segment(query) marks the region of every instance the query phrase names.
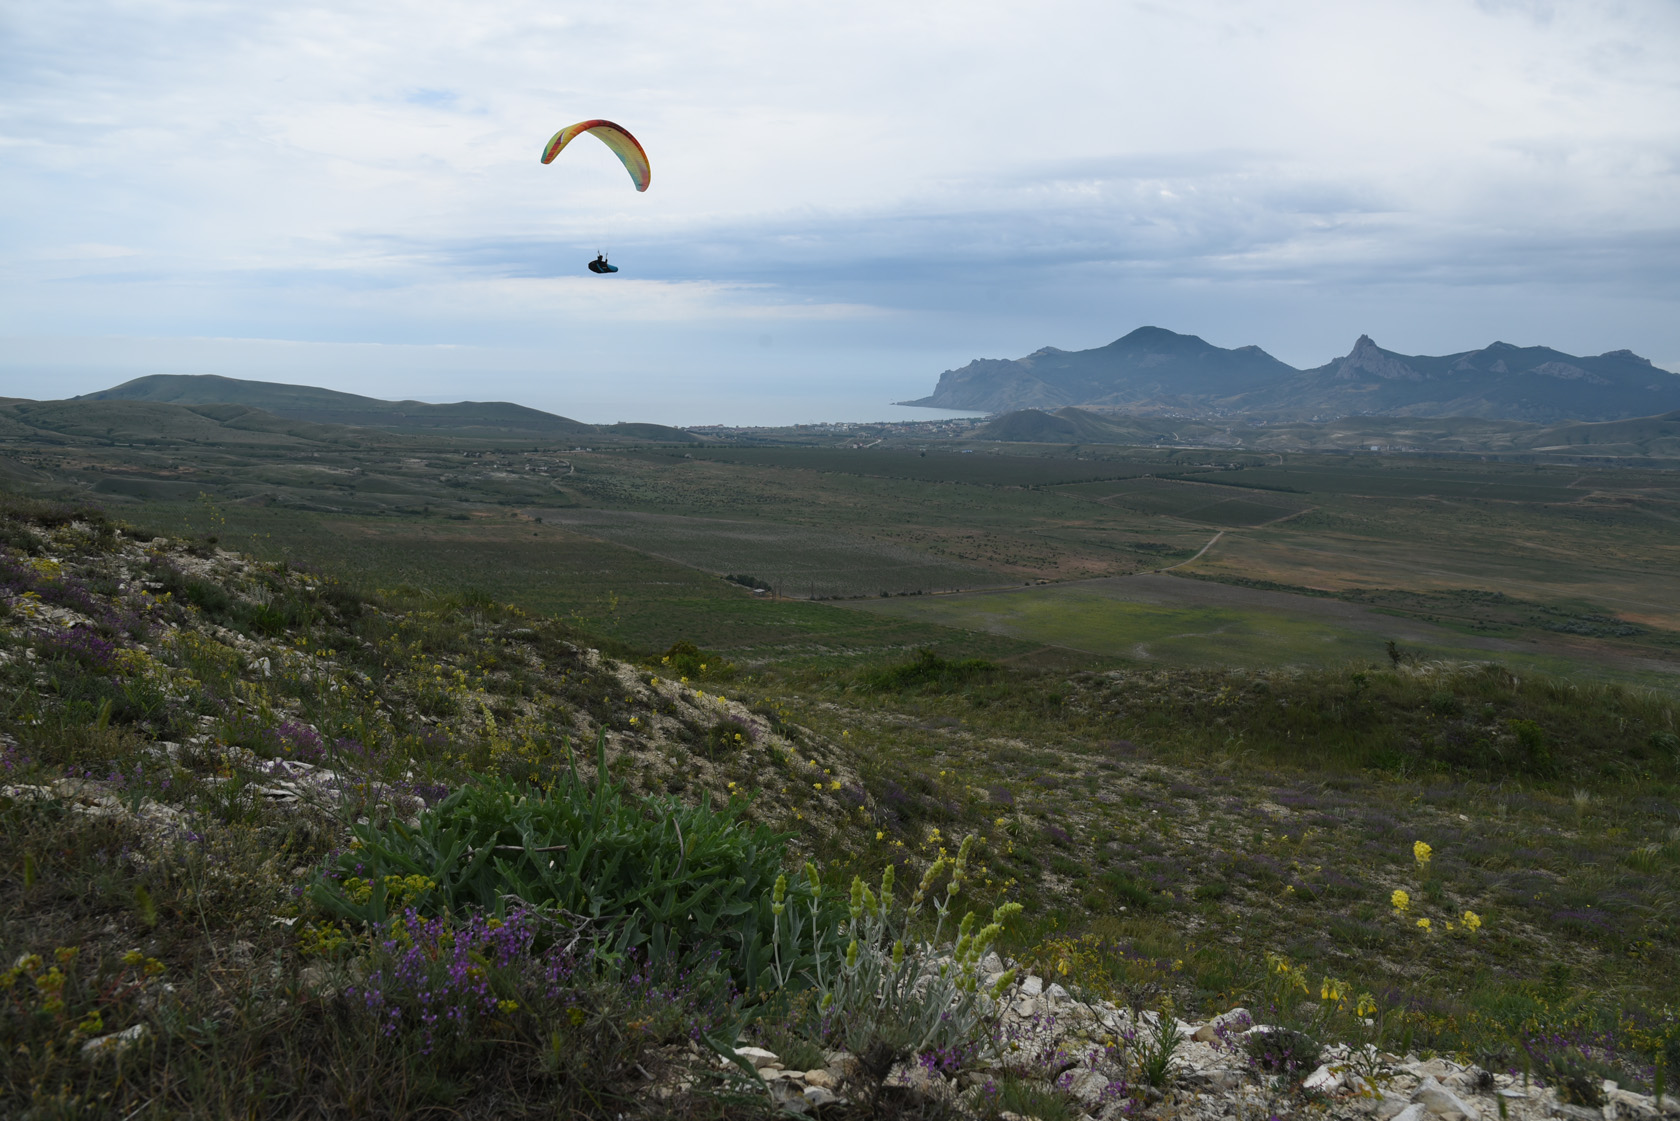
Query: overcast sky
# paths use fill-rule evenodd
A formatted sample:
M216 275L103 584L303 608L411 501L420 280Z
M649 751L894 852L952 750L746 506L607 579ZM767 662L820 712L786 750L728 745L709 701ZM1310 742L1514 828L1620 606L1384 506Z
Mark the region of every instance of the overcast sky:
M968 359L1097 346L1148 323L1313 366L1346 352L1360 332L1401 353L1450 353L1501 340L1591 354L1624 346L1680 370L1680 4L1672 0L1328 0L677 2L232 2L58 0L0 5L0 396L63 397L148 373L212 373L314 384L389 397L510 399L592 421L753 422L881 417ZM637 135L652 159L652 187L640 195L606 148L584 136L548 167L538 157L552 131L588 116L617 120ZM624 271L603 279L582 268L600 248Z

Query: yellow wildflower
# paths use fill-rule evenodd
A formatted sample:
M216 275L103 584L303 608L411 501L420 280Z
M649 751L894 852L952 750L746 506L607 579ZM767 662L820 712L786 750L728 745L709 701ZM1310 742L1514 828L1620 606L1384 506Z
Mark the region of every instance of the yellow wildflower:
M1409 894L1402 889L1396 889L1391 896L1391 905L1397 912L1404 914L1409 908L1411 900Z
M1413 849L1414 858L1420 870L1426 870L1432 856L1432 847L1426 842L1420 840L1414 842Z
M1482 921L1480 917L1472 911L1466 910L1462 916L1462 921L1465 929L1473 934L1477 932L1482 925Z
M1431 928L1431 920L1425 917L1426 918L1419 918L1416 924L1418 928L1426 932L1428 932Z

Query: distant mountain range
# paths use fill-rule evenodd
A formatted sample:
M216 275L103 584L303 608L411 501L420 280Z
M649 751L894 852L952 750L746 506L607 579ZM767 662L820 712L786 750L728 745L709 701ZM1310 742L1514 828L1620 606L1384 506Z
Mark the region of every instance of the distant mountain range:
M556 439L603 435L617 438L663 442L695 442L699 438L681 429L645 423L594 425L508 402L463 402L436 404L413 401L394 402L315 387L237 379L214 375L149 375L97 392L76 397L72 401L134 401L185 406L241 405L283 418L311 423L382 429L404 433L498 438L521 437Z
M1482 349L1443 356L1408 356L1385 350L1363 334L1347 356L1310 370L1294 369L1255 346L1227 349L1158 327L1142 327L1104 347L1072 352L1047 347L1018 360L980 359L941 375L934 394L904 405L1006 412L1025 409L1054 410L1070 406L1189 417L1294 420L1348 416L1473 417L1542 423L1621 420L1680 410L1680 377L1625 349L1590 357L1575 356L1545 347L1519 347L1498 341Z

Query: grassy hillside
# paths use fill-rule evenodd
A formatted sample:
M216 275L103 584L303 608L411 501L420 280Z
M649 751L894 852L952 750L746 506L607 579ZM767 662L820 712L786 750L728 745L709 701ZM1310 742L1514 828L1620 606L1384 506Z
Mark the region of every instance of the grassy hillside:
M136 401L194 406L233 404L261 410L293 420L414 432L448 431L463 435L517 435L553 438L594 434L595 426L507 402L463 402L436 404L413 401L393 402L314 387L228 378L214 375L149 375L74 400L79 401Z
M700 630L658 646L591 634L598 621L509 606L501 596L358 587L296 563L249 558L192 535L123 526L98 513L7 498L0 519L0 958L7 961L2 1094L9 1114L133 1117L322 1116L748 1115L768 1107L704 1056L705 1038L742 1036L816 1064L842 1028L771 977L783 961L837 965L842 943L810 940L844 919L846 880L896 869L901 900L967 836L961 899L984 915L1009 900L1026 906L998 935L997 949L1070 987L1207 1015L1241 1004L1326 1041L1351 1028L1278 990L1276 964L1377 994L1400 1047L1550 1071L1567 1061L1649 1089L1656 1059L1679 1047L1680 744L1673 693L1580 683L1497 665L1428 661L1401 647L1381 661L1313 670L1032 666L995 646L906 655L890 644L737 667ZM855 1092L848 1116L938 1115L934 1099ZM1033 1065L1013 1075L1044 1111L1076 1107ZM648 862L628 881L590 853ZM779 869L801 922L775 910Z

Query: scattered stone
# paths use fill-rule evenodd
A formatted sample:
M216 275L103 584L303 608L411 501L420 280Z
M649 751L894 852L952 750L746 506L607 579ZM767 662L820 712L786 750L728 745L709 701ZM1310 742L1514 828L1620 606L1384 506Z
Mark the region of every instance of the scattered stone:
M840 1080L826 1069L816 1069L804 1072L804 1080L808 1087L820 1088L826 1090L837 1090Z
M736 1048L736 1054L750 1063L757 1070L771 1065L780 1066L780 1057L773 1052L753 1046L744 1046Z
M1112 1080L1095 1069L1086 1069L1079 1072L1066 1087L1067 1091L1084 1104L1089 1106L1098 1102Z
M803 1093L804 1100L812 1108L820 1108L828 1105L845 1103L845 1099L832 1092L828 1088L817 1086L808 1086Z
M84 1057L92 1060L121 1054L141 1041L147 1033L146 1024L140 1023L123 1030L87 1040L82 1046L82 1053Z
M1479 1121L1480 1116L1478 1111L1440 1083L1433 1077L1428 1077L1413 1095L1414 1102L1421 1104L1431 1113L1438 1116L1445 1116L1456 1113L1472 1121Z
M1552 1106L1553 1116L1569 1119L1569 1121L1604 1121L1605 1113L1601 1110L1596 1110L1567 1103L1557 1103Z
M826 1053L827 1072L841 1082L859 1077L862 1072L861 1064L855 1056L843 1050Z
M805 1097L804 1091L795 1084L782 1080L776 1080L769 1084L771 1098L780 1109L799 1114L808 1113L813 1107L812 1103Z

